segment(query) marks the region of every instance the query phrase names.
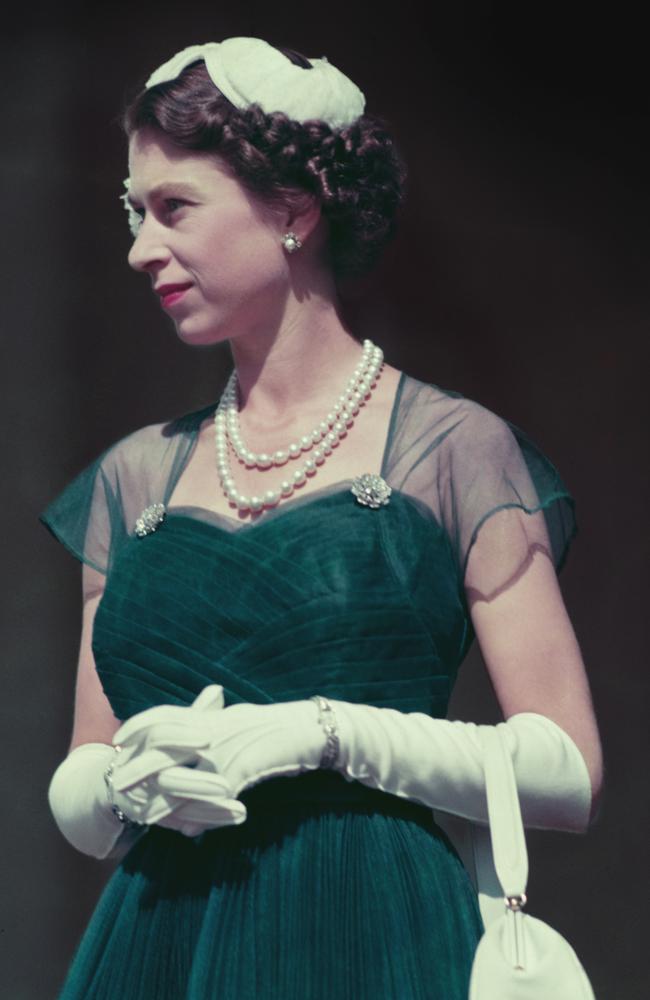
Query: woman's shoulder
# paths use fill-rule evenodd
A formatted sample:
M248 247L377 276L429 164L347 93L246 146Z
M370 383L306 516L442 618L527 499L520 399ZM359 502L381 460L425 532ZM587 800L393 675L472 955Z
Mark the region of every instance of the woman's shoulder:
M97 459L104 465L118 467L124 470L145 465L150 466L161 460L176 448L187 445L198 432L203 422L214 412L215 404L208 405L173 417L143 425L128 432L111 443Z
M404 373L401 406L401 415L403 422L411 424L414 432L422 434L427 431L431 434L448 436L454 441L464 440L476 444L491 438L510 436L515 428L510 421L477 400L465 395L456 389L444 388L430 381L424 381Z
M577 531L574 499L554 462L532 436L510 420L481 403L454 390L443 389L434 384L407 377L404 383L406 413L402 432L396 436L392 460L393 478L402 490L422 497L423 501L436 509L452 540L463 580L469 552L480 527L492 514L505 508L519 508L529 515L543 510L556 570L562 567L570 543Z

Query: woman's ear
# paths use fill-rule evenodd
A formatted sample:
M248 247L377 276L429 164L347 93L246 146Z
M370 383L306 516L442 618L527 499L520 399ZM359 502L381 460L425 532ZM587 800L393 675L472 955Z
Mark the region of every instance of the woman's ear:
M294 199L285 216L286 229L294 232L298 235L302 242L306 241L318 225L322 217L321 202L317 196L309 192L305 192Z

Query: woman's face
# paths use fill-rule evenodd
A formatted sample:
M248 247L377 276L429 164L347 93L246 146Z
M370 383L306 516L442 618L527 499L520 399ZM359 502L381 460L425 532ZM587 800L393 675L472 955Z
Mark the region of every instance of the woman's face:
M213 344L246 332L267 332L280 322L289 289L290 274L281 236L289 228L288 219L274 218L211 154L179 150L159 130L142 129L133 136L129 144L130 200L143 220L127 259L133 269L148 273L155 291L166 285L181 285L186 289L179 294L161 298L161 304L175 322L179 337L185 342L200 345Z

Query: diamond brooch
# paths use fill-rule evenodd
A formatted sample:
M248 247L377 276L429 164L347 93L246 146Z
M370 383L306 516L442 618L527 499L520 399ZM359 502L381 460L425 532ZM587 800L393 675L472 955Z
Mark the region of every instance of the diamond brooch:
M354 479L351 491L360 504L376 509L384 505L388 504L392 489L382 477L378 475L366 473Z
M165 505L161 503L156 503L145 508L135 523L135 534L139 537L143 537L155 531L164 518L166 510Z

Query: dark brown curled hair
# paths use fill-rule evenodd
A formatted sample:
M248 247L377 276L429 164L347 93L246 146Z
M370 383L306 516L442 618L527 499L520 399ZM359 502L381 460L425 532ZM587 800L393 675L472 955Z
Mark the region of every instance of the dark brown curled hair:
M329 225L329 261L336 281L356 277L369 271L395 233L398 210L405 196L407 168L381 118L365 114L348 127L334 129L319 119L300 123L279 112L267 114L255 103L242 111L231 104L213 83L202 60L185 68L177 78L140 92L126 107L121 118L121 126L129 139L139 128L151 127L162 131L175 145L189 150L213 152L226 162L239 181L271 208L299 207L305 191L317 196ZM279 49L295 64L311 68L305 56L288 49Z

